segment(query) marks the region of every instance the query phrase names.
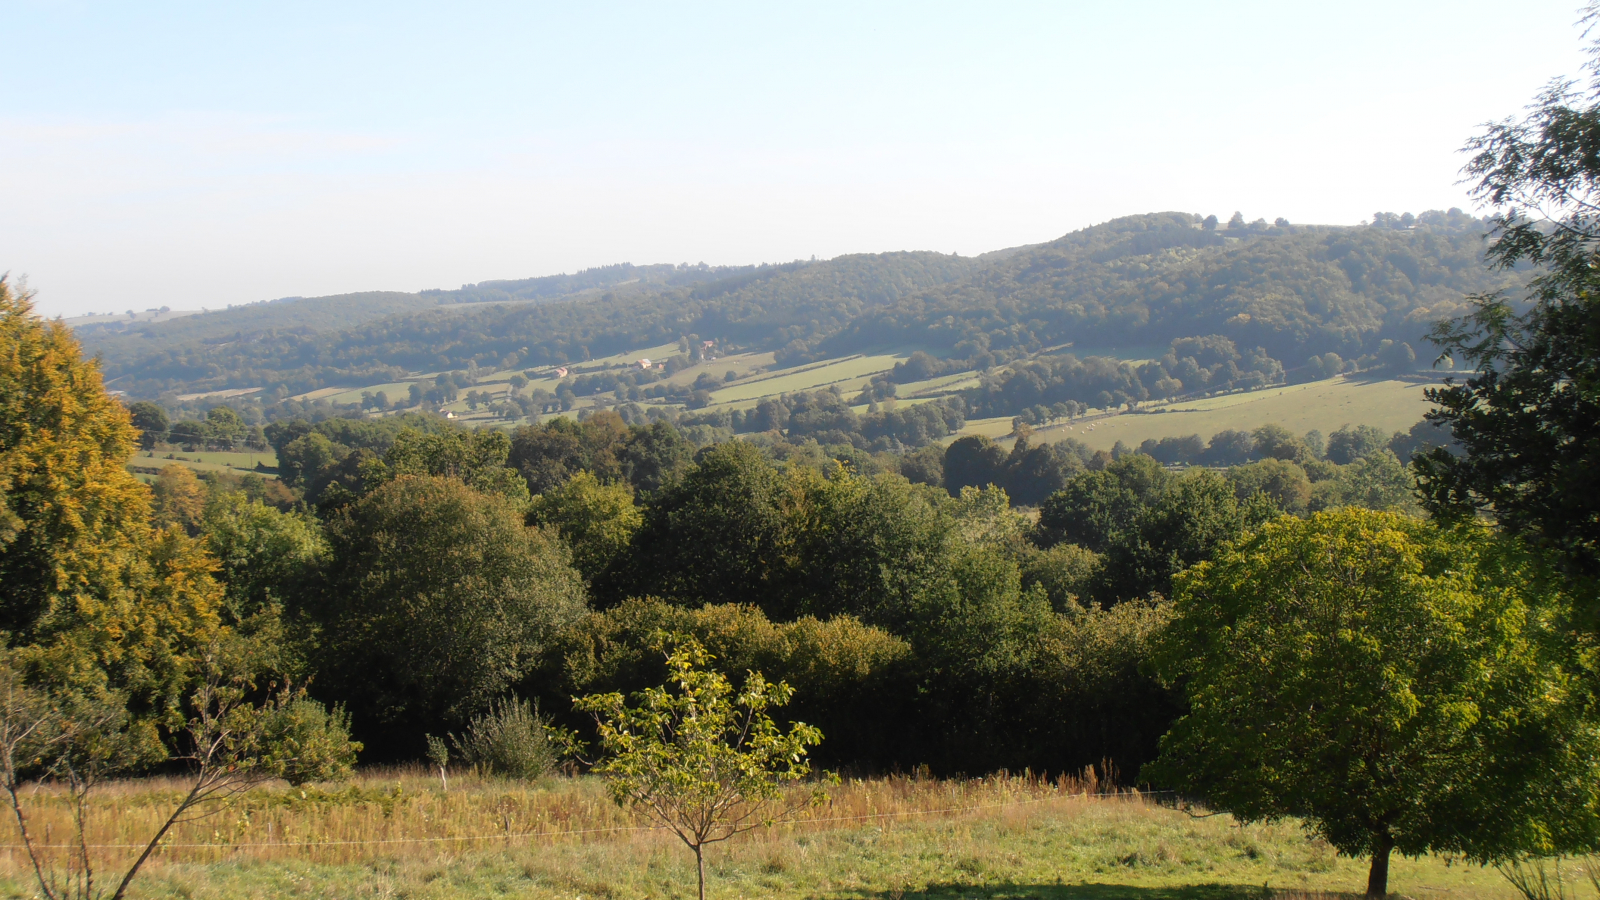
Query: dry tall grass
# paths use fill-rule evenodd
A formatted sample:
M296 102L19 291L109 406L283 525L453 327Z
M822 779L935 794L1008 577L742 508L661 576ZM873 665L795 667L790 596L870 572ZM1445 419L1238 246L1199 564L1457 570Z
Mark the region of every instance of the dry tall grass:
M1227 817L1192 818L1136 794L1107 792L1089 779L1039 779L1027 775L964 780L903 777L851 780L830 788L831 801L793 823L755 831L716 848L708 858L716 897L831 898L956 897L1113 898L1093 886L1122 885L1113 896L1154 900L1262 900L1264 884L1312 895L1360 888L1366 862L1340 858L1291 822L1242 827ZM211 817L179 827L140 878L135 895L146 898L439 898L665 898L693 896L694 858L666 832L649 829L611 802L598 779L559 777L532 784L453 774L448 792L423 768L367 771L348 784L298 790L281 785L258 790ZM126 864L177 799L179 782L153 779L108 784L96 798L88 837L102 872ZM1496 872L1427 859L1395 861L1396 889L1416 898L1506 898L1513 894ZM59 845L70 835L66 796L53 787L28 788L33 833ZM0 828L0 897L32 897L31 877L11 823Z
M658 842L664 838L612 802L596 778L553 778L534 783L487 778L465 773L452 775L447 792L428 770L414 767L371 771L344 785L261 788L199 820L183 823L165 838L156 860L206 863L240 855L259 860L297 859L338 865L434 849L521 846L558 842ZM776 840L782 835L868 823L888 828L901 820L993 812L1016 806L1069 801L1101 793L1092 773L1088 779L1003 776L966 780L901 777L849 780L831 788L827 804L804 811L795 821L760 830L747 840ZM181 797L184 785L174 778L111 782L94 792L87 841L100 869L128 863ZM72 828L67 792L53 785L34 785L25 791L32 833L54 853L65 853ZM0 834L0 869L20 873L27 864L14 821L7 820Z

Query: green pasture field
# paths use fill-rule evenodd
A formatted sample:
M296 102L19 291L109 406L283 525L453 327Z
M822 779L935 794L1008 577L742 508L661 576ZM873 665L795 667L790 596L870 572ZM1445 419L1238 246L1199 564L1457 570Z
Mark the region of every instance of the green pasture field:
M313 401L327 398L344 393L349 393L350 389L339 387L326 387L297 395L288 398L299 401ZM359 391L366 388L355 389L359 398Z
M648 358L657 363L680 352L676 342L634 350L596 359L567 364L569 370L576 372L588 372L615 366L623 366L631 364L642 358Z
M866 378L871 375L888 370L896 363L908 358L910 350L867 356L854 356L832 361L824 361L734 384L713 393L714 400L721 404L825 387L832 384Z
M376 394L381 391L385 393L391 403L400 400L406 400L409 396L409 387L414 382L408 381L376 384L354 389L343 390L339 393L326 395L325 399L334 404L346 404L359 402L363 393Z
M277 468L277 457L271 448L258 452L188 451L176 450L139 451L127 464L130 468L157 469L174 464L180 465L200 471L231 471L239 473L253 472L269 478L277 476L273 473L257 472L255 468L258 463L272 469ZM169 454L175 458L168 459Z
M997 440L1007 437L1013 430L1013 416L968 419L962 429L954 435L944 439L943 443L947 444L963 436L976 435L985 436ZM1048 442L1050 438L1045 433L1045 429L1037 429L1036 433L1042 441Z
M132 461L141 465L158 465L170 462L175 462L192 465L253 470L258 463L270 468L277 468L276 452L269 448L262 451L199 451L169 450L139 451ZM166 459L170 453L175 459Z
M1136 364L1160 359L1168 350L1168 345L1155 345L1097 346L1088 345L1080 346L1069 344L1064 346L1040 351L1037 355L1059 356L1072 354L1080 359L1091 357L1103 357Z
M1134 448L1144 440L1198 434L1207 441L1216 432L1229 429L1248 430L1273 422L1299 435L1316 428L1326 435L1344 425L1370 425L1388 432L1405 431L1419 421L1430 406L1422 395L1428 384L1395 380L1371 380L1343 377L1334 379L1178 403L1149 412L1121 415L1036 429L1037 439L1048 442L1071 436L1096 449L1109 449L1119 440ZM1003 434L1009 434L1010 426L1007 418Z
M1366 860L1343 858L1292 822L1243 826L1226 815L1198 818L1138 796L1097 798L1066 791L1015 789L1016 781L957 782L856 780L829 789L834 801L811 815L815 824L763 828L707 849L709 898L880 900L981 898L999 900L1325 900L1354 896L1365 886ZM262 789L213 819L183 828L134 883L135 898L200 900L290 898L409 898L419 900L689 898L695 896L694 857L671 836L648 828L609 801L595 778L554 778L534 784L452 776L449 794L424 776L363 775L350 788ZM1495 870L1436 857L1394 858L1390 881L1394 895L1413 898L1513 900L1515 893ZM170 798L172 784L113 784L99 803L115 802L120 813L91 818L92 842L113 845L135 842ZM25 899L37 892L8 825L0 858L0 896ZM33 797L52 823L66 814L62 804ZM105 859L100 872L112 872L119 860Z
M896 408L904 408L934 401L941 398L930 396L926 397L895 398L894 403ZM849 408L858 415L866 415L871 409L870 404L855 404ZM1006 419L1006 434L1010 432L1010 420Z
M977 386L979 382L979 375L971 370L920 381L897 385L897 395L902 398L914 397L920 394L937 391L946 392Z
M768 376L766 369L773 364L772 353L761 353L735 354L701 362L682 369L666 379L662 382L671 385L684 385L691 384L703 373L709 372L720 381L727 371L732 370L738 374L740 379L763 378ZM730 388L738 384L738 380L728 384Z

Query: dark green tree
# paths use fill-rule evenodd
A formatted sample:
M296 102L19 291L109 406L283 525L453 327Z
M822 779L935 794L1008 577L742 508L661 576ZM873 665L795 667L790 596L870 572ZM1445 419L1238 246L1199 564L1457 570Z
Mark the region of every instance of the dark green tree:
M1437 325L1429 339L1474 374L1427 392L1437 408L1428 419L1450 427L1463 452L1458 457L1440 446L1417 461L1420 488L1431 512L1458 515L1489 509L1501 526L1559 554L1573 573L1600 577L1600 273L1600 155L1593 149L1600 145L1600 57L1591 56L1587 91L1570 81L1556 81L1538 96L1526 116L1490 125L1467 145L1475 154L1465 172L1477 181L1473 196L1495 209L1488 259L1494 268L1536 267L1523 304L1498 293L1479 296L1470 315Z
M942 468L944 485L952 496L958 495L963 487L982 487L993 484L1002 484L1005 479L1007 452L985 436L977 435L958 438L946 450Z
M1367 457L1388 446L1392 437L1380 429L1367 425L1352 427L1347 424L1330 434L1327 440L1326 455L1329 461L1343 466Z
M678 429L666 422L659 421L647 426L632 426L617 455L623 477L639 491L647 493L658 490L681 475L692 464L693 448Z
M216 406L207 412L206 421L209 442L220 449L229 450L235 449L242 444L248 432L247 426L236 411L226 406Z
M499 495L515 503L526 503L529 497L526 483L507 462L512 443L503 432L492 430L469 432L450 430L427 433L408 428L399 433L381 461L374 460L366 464L361 473L363 488L370 489L395 478L410 475L431 475L458 478L476 491Z
M455 478L407 475L388 483L342 509L329 523L330 564L318 615L324 624L320 689L347 701L357 724L386 739L369 743L379 753L421 752L424 732L438 733L463 724L532 670L553 634L585 612L584 586L559 541L523 524L523 510L502 498L476 492Z
M794 474L789 482L800 499L791 529L796 565L787 603L770 605L768 610L781 619L806 614L822 617L845 613L904 634L918 617L926 614L951 580L956 555L961 551L959 531L966 523L958 521L951 508L956 505L939 493L892 475L857 477L841 471L826 478L812 471ZM1011 516L999 491L1001 515Z
M533 500L529 507L528 519L533 523L557 533L572 551L573 564L592 585L611 575L613 568L624 561L633 535L642 522L642 515L635 505L631 489L625 484L603 484L586 472L580 472L558 487L550 489Z
M1203 470L1172 481L1129 526L1114 533L1091 584L1091 595L1103 606L1156 594L1167 597L1172 591L1172 578L1185 568L1212 557L1225 543L1239 539L1250 529L1278 514L1277 507L1264 492L1239 500L1233 482L1219 474Z
M1084 469L1082 461L1066 447L1065 442L1057 444L1034 444L1026 434L1019 434L1006 460L1004 484L1012 503L1021 506L1038 506L1063 487L1075 475Z
M1258 427L1252 434L1253 454L1260 457L1291 461L1301 461L1312 456L1310 449L1303 440L1280 425L1272 423Z
M141 401L129 405L128 410L132 426L140 431L140 446L144 449L151 449L159 442L165 438L169 425L168 417L162 407L155 403L147 401Z
M1226 476L1241 501L1261 494L1270 499L1271 503L1284 512L1298 514L1305 512L1312 497L1312 487L1305 470L1293 462L1275 458L1268 458L1257 462L1231 468L1226 471Z
M645 511L644 522L634 538L628 584L632 594L659 596L692 603L762 601L785 592L790 579L787 561L792 560L788 483L758 447L740 440L710 447L684 477L661 492Z
M588 471L603 482L614 482L623 475L618 453L630 431L616 412L602 411L581 422L563 417L517 429L512 437L507 464L521 473L532 493L537 494L560 484L580 470Z
M1164 492L1172 477L1153 459L1143 454L1129 454L1111 463L1102 471L1082 473L1070 480L1064 488L1046 500L1041 508L1039 527L1045 543L1067 541L1101 553L1132 527L1144 510Z
M200 536L218 564L217 578L225 586L225 609L233 625L277 608L300 608L326 562L327 546L318 523L307 512L286 513L239 493L223 493L211 498L204 508Z

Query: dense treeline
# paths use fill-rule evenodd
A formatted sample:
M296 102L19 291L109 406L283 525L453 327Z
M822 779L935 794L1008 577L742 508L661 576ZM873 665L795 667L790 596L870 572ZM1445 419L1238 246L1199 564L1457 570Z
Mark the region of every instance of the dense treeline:
M1129 773L1230 736L1227 714L1209 714L1173 666L1238 679L1219 656L1174 655L1173 646L1216 606L1195 598L1214 561L1247 572L1259 562L1237 549L1254 542L1281 556L1341 532L1381 535L1357 556L1381 580L1398 616L1420 611L1421 638L1374 623L1370 642L1449 649L1449 672L1491 665L1507 679L1550 670L1543 636L1528 636L1510 617L1533 600L1444 582L1409 562L1414 544L1444 560L1443 580L1468 567L1485 583L1530 586L1498 561L1526 567L1520 552L1394 514L1363 518L1351 510L1415 511L1416 483L1395 451L1453 452L1446 433L1429 424L1392 436L1362 426L1296 436L1277 426L1091 452L1075 440L1040 446L1020 421L1009 450L977 436L907 452L859 447L839 420L849 409L836 391L794 398L760 413L778 427L739 440L729 426L695 423L725 439L701 445L669 421L631 422L610 411L504 431L469 431L431 415L275 421L260 432L280 454L280 481L164 468L147 493L122 468L139 436L129 410L108 398L61 328L32 321L24 298L1 323L24 334L27 355L0 373L16 383L46 381L25 367L52 373L54 398L0 409L8 474L1 559L8 588L3 616L16 653L4 670L69 698L104 697L130 718L124 770L157 765L185 746L176 725L210 708L218 654L234 660L237 704L266 677L311 681L311 695L237 706L288 746L323 748L312 767L274 769L295 780L335 776L358 748L370 762L438 756L440 733L488 767L501 738L549 747L549 720L583 731L573 696L640 689L663 679L662 635L695 640L735 680L756 669L801 690L786 710L829 736L816 758L831 767L979 772L1002 768L1057 772L1104 764ZM1533 686L1487 707L1526 719L1547 747L1579 737L1567 712L1529 711L1551 689ZM1494 648L1459 641L1433 596L1495 616ZM1230 363L1225 340L1173 344L1173 363ZM1492 730L1450 726L1498 757L1522 751ZM1589 768L1555 759L1538 778L1576 784ZM1340 582L1347 565L1314 590L1359 598L1367 588ZM1217 588L1248 603L1260 576ZM1203 764L1187 764L1163 778L1206 780ZM205 424L218 434L243 422L220 414ZM41 409L64 430L30 427Z
M305 500L274 503L262 486L170 467L155 482L155 521L183 527L228 561L221 576L242 617L281 610L286 655L316 677L319 698L346 706L369 759L416 758L426 735L456 731L506 695L533 698L559 719L571 695L641 687L663 676L661 657L648 649L658 629L694 635L735 673L752 667L802 688L791 714L818 725L830 736L821 757L834 765L980 771L1001 767L1063 770L1110 760L1130 772L1150 757L1177 708L1171 695L1140 670L1148 642L1163 620L1173 575L1274 516L1354 505L1413 509L1411 476L1397 458L1429 435L1384 435L1364 426L1300 438L1274 426L1218 436L1206 447L1197 437L1093 453L1076 441L1037 445L1024 426L1009 450L974 436L907 454L763 434L699 446L669 422L633 423L607 412L503 431L467 431L432 416L278 422L265 430L280 455L282 481ZM1042 505L1036 520L1012 503Z
M190 358L191 351L175 348L238 343L258 343L292 335L302 338L354 328L386 318L453 304L547 301L604 289L627 292L685 285L748 274L759 267L655 266L620 264L581 271L577 273L511 281L489 281L450 290L429 289L415 293L369 292L312 298L289 297L185 316L154 325L137 321L87 324L78 328L76 334L99 354L114 377L130 365L166 364Z

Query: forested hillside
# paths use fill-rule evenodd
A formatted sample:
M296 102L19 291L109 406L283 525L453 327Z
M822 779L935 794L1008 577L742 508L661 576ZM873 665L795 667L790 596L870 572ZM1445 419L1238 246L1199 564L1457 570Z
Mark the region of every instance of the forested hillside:
M599 357L699 334L729 347L774 351L781 367L886 346L917 346L976 370L1055 347L1163 345L1180 338L1222 334L1244 352L1258 346L1293 369L1310 354L1371 355L1382 339L1416 343L1433 321L1459 313L1466 295L1512 287L1520 275L1489 272L1482 264L1484 223L1455 210L1353 228L1235 223L1219 229L1183 212L1125 217L1040 245L970 259L931 253L887 253L761 267L613 266L568 276L480 284L417 294L368 294L257 305L165 322L82 330L86 348L101 355L113 385L135 396L261 387L264 397L292 395L331 385L350 386L400 380L412 373L464 368L548 365Z
M659 278L659 282L619 278L597 296L559 304L491 303L482 307L455 305L369 321L323 334L309 327L277 327L246 333L240 328L217 335L217 328L196 316L187 333L150 326L111 342L95 331L84 336L87 348L102 355L109 381L136 397L174 390L197 391L260 386L281 396L339 384L358 384L397 379L409 372L483 366L538 365L578 360L676 340L683 333L697 331L755 345L840 329L866 309L968 274L977 262L931 252L844 256L827 262L753 267L625 267L626 274ZM524 282L501 282L436 293L436 299L471 302L499 290L514 299L530 299L513 287Z
M1467 294L1504 289L1519 283L1517 274L1489 272L1482 264L1485 224L1458 211L1424 213L1408 226L1396 221L1363 227L1241 225L1209 231L1197 217L1175 212L1121 218L1009 256L959 282L912 296L858 319L842 332L790 347L791 355L831 355L889 342L918 343L973 361L1002 360L1069 342L1081 345L1161 345L1182 337L1222 334L1242 348L1260 347L1281 360L1332 352L1348 357L1370 351L1382 338L1415 343L1434 321L1460 313Z

